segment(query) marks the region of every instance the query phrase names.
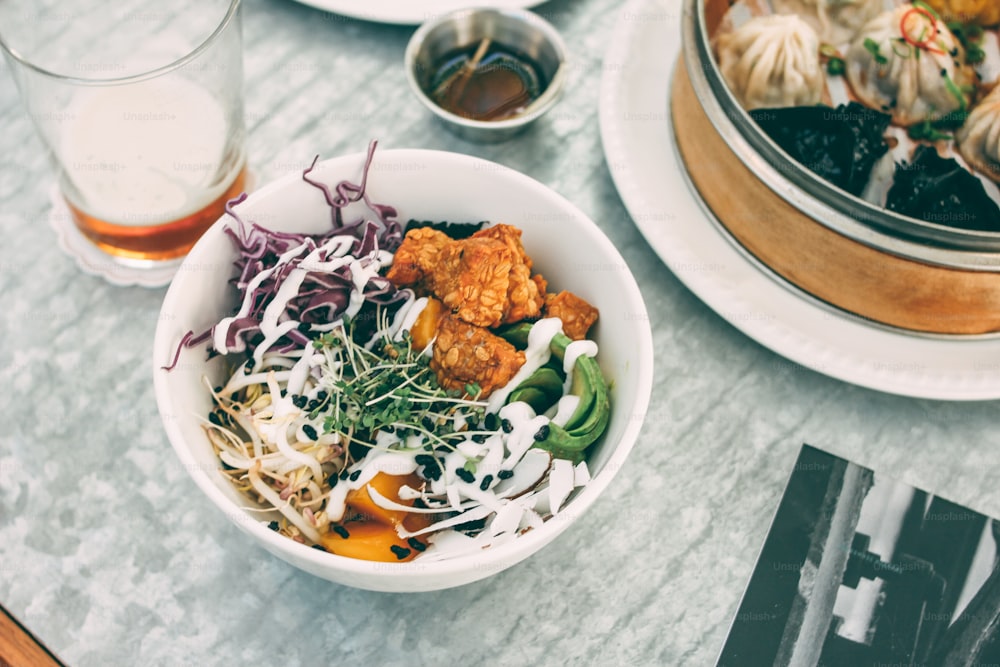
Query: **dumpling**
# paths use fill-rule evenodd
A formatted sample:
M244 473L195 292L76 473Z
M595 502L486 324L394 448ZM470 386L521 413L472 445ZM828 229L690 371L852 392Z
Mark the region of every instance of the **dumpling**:
M1000 183L1000 87L997 87L972 110L965 123L956 134L956 143L963 158L978 171L994 181Z
M836 45L847 42L870 20L879 14L885 8L884 0L772 0L771 4L776 13L785 14L796 14L812 25L823 42Z
M925 0L929 6L941 14L945 22L958 21L968 23L975 23L982 26L992 26L1000 24L1000 4L995 0Z
M819 40L815 30L801 19L790 15L770 15L753 18L731 32L719 36L716 45L718 60L723 77L744 108L749 109L810 105L820 103L824 85L824 77L819 56Z
M926 10L907 3L881 14L866 24L852 42L846 54L846 75L855 95L866 105L892 114L894 123L909 126L928 120L936 120L967 108L970 101L970 92L975 81L973 69L965 64L964 51L960 43L945 25Z

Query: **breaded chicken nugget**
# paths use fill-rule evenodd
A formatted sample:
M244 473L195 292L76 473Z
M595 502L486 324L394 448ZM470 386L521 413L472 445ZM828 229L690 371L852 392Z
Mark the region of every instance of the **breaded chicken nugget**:
M481 397L489 396L494 390L507 384L525 362L525 354L503 339L484 328L472 325L452 315L446 315L440 320L433 348L433 354L430 365L437 375L439 384L445 389L464 391L467 384L477 383L482 390Z
M567 291L562 291L554 295L550 294L545 297L544 317L559 317L562 321L564 333L573 340L580 340L585 339L588 331L598 318L600 312L583 299Z
M398 287L415 287L419 294L427 278L433 271L437 263L438 254L447 245L453 242L445 233L429 228L417 228L407 232L402 243L395 253L393 261L386 275L387 279Z
M493 327L502 323L506 309L511 270L513 265L512 251L501 241L490 238L471 238L460 241L451 241L438 253L436 264L430 278L430 289L458 319L476 326Z
M995 0L927 0L927 4L939 13L945 22L957 21L964 23L975 23L982 26L992 26L1000 24L1000 4Z
M530 271L533 265L531 259L527 254L524 248L521 240L522 230L507 224L499 223L479 230L472 235L472 238L492 238L500 241L506 244L511 251L514 257L516 262L526 265Z
M515 323L527 319L535 319L539 317L544 303L544 282L540 291L540 284L531 277L532 261L525 251L521 239L521 229L505 224L498 224L476 232L472 238L492 238L504 243L512 253L513 260L506 297L508 302L504 309L503 323Z

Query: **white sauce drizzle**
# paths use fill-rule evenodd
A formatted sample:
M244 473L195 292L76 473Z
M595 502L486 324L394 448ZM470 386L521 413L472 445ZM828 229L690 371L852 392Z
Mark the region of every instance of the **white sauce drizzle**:
M428 299L424 296L419 298L411 299L398 310L388 333L396 341L402 340L404 332L411 330L415 322L428 303Z
M580 397L570 394L566 394L558 401L555 415L551 419L551 423L561 426L565 426L568 421L572 417L580 403Z
M522 382L533 374L539 368L549 361L551 355L550 346L552 338L558 333L562 331L562 321L558 318L545 318L536 322L529 331L524 363L507 384L493 392L487 399L487 412L496 412L505 404L511 392Z

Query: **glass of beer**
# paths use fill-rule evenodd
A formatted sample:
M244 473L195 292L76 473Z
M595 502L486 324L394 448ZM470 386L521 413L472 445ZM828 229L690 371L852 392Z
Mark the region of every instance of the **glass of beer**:
M103 0L5 0L0 3L0 43L27 112L50 153L57 171L60 191L81 234L118 262L142 268L182 257L209 226L222 214L227 201L243 192L246 166L240 0L124 0L110 4Z

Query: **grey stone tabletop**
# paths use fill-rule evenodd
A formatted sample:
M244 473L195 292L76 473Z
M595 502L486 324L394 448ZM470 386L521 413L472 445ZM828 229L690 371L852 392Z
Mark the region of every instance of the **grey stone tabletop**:
M353 665L499 664L709 665L719 652L800 445L807 442L993 516L1000 516L998 403L940 402L889 395L840 382L791 363L749 339L687 290L645 242L616 192L601 146L597 107L603 55L623 8L617 0L553 0L536 8L562 32L578 65L556 110L519 138L495 145L468 144L445 131L409 93L402 66L404 47L414 28L347 19L287 0L247 0L244 17L247 117L250 162L262 183L305 166L314 158L360 152L373 137L386 147L434 148L478 155L522 171L564 195L594 219L620 250L638 279L651 321L656 352L653 397L640 440L608 491L581 520L537 556L478 583L430 594L382 594L341 587L301 572L256 547L202 496L176 459L159 423L152 387L151 345L164 290L115 286L81 271L58 247L47 220L52 172L5 65L0 64L0 389L6 421L0 431L0 602L70 665L344 664Z

